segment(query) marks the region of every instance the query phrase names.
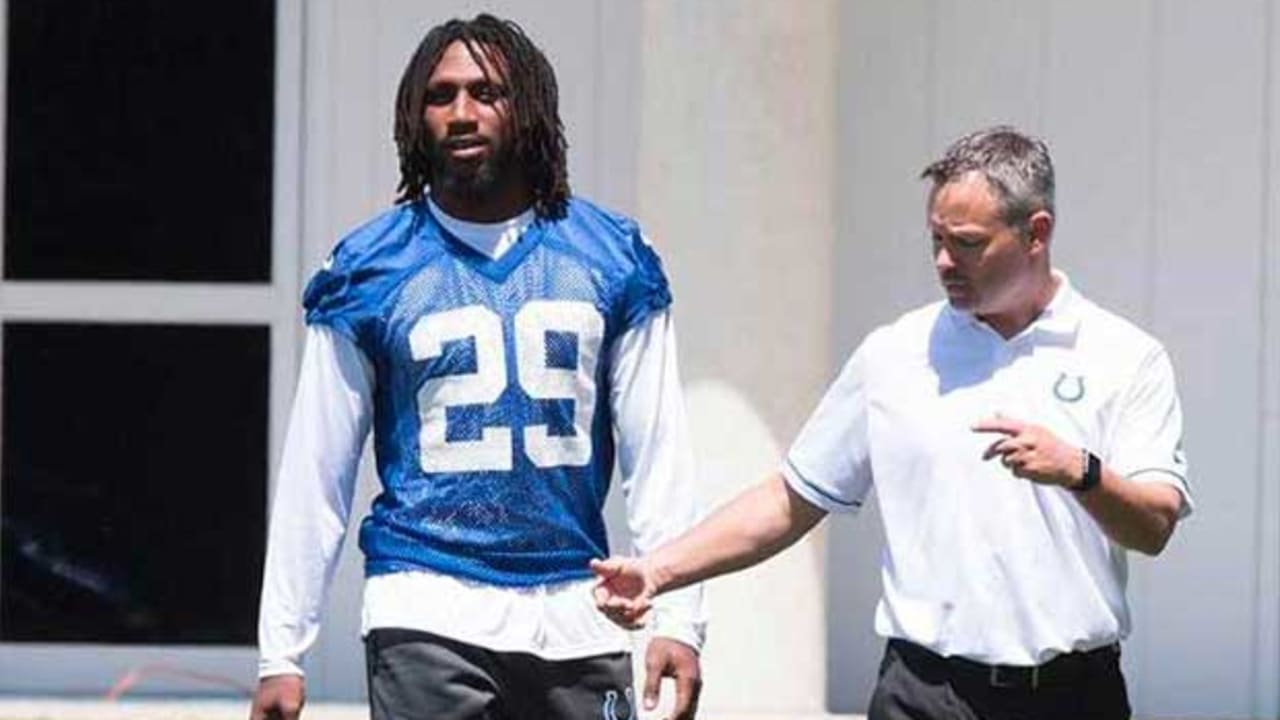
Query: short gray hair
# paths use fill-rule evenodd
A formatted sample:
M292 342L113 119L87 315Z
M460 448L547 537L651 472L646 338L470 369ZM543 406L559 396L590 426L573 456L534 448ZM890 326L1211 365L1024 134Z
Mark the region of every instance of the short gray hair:
M943 156L926 167L919 177L931 179L937 187L957 179L971 172L980 172L995 191L1000 205L1002 220L1009 226L1025 229L1032 214L1042 209L1054 213L1054 171L1046 144L1039 139L1023 133L1010 126L1001 125L974 131L954 142L946 151Z

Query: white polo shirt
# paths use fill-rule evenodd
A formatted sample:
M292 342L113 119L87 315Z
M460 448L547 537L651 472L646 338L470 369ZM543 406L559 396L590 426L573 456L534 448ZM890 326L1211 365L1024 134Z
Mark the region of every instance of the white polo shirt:
M983 461L982 453L996 437L971 431L974 422L997 414L1042 425L1066 442L1092 450L1112 470L1133 481L1170 483L1183 494L1182 516L1192 509L1181 442L1182 420L1171 364L1161 344L1146 333L1074 292L1064 274L1055 272L1060 286L1048 308L1024 331L1008 341L971 315L939 302L920 308L871 333L852 356L789 451L782 473L796 493L828 511L856 511L875 484L887 541L882 563L883 592L874 623L879 635L906 639L946 656L957 655L987 663L1037 665L1063 652L1101 647L1127 636L1131 621L1125 597L1126 550L1112 543L1070 491L1017 478L997 460Z

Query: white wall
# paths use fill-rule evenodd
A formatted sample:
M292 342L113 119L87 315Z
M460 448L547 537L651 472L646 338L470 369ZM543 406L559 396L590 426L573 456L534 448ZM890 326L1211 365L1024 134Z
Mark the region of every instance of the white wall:
M1165 342L1178 370L1198 513L1181 527L1163 557L1133 560L1130 593L1137 627L1124 652L1136 711L1146 716L1275 717L1280 710L1277 631L1280 504L1276 490L1278 429L1280 240L1277 236L1277 73L1276 3L1260 1L1057 1L854 2L842 6L840 230L836 268L859 278L835 288L837 356L849 350L868 329L908 306L934 298L922 228L925 189L914 176L957 135L990 122L1012 122L1047 138L1057 166L1059 220L1054 259L1086 294L1149 328ZM859 678L831 694L836 708L861 707L865 699L869 615L876 591L861 580L873 577L874 555L860 548L875 535L865 527L841 526L833 530L832 606L849 603L858 616L832 613L833 675Z
M836 2L781 3L770 0L662 1L644 3L638 210L660 248L673 284L682 367L703 497L717 505L777 468L780 454L827 382L831 285L829 269L835 219L831 189L834 176ZM779 559L708 586L713 622L704 658L705 706L708 710L794 712L822 710L826 684L821 536L819 532Z

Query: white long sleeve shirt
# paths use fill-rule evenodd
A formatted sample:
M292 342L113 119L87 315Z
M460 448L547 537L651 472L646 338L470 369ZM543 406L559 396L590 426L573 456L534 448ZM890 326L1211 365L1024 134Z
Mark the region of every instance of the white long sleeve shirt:
M317 637L325 594L333 575L350 516L359 460L371 424L375 376L369 359L347 338L325 326L310 326L308 332L272 510L259 622L260 676L302 673L302 659ZM596 611L591 597L592 580L519 588L494 586L424 570L375 576L365 580L361 633L380 628L418 629L495 650L528 652L553 661L631 649L628 637ZM692 457L676 359L675 328L669 312L657 313L619 338L611 350L610 401L615 421L618 468L635 549L645 553L678 534L696 521ZM705 599L700 585L660 597L653 622L655 632L700 649L705 631ZM512 247L533 218L531 211L498 225L467 223L448 217L432 202L431 209L450 232L476 250L496 259Z

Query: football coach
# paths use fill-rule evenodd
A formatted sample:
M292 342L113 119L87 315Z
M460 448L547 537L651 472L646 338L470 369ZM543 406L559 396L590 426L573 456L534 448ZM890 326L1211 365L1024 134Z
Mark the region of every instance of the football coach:
M888 640L869 714L871 720L983 718L1107 719L1131 716L1118 645L1131 629L1125 591L1127 550L1158 555L1192 505L1181 442L1182 418L1171 362L1161 343L1135 325L1087 300L1050 261L1055 219L1053 167L1045 143L1004 125L961 137L921 174L931 182L926 218L935 269L946 298L908 313L864 338L797 438L778 472L739 496L679 538L644 557L597 560L596 606L624 627L641 623L654 595L759 562L792 544L831 511L855 511L875 488L887 540L875 629Z

